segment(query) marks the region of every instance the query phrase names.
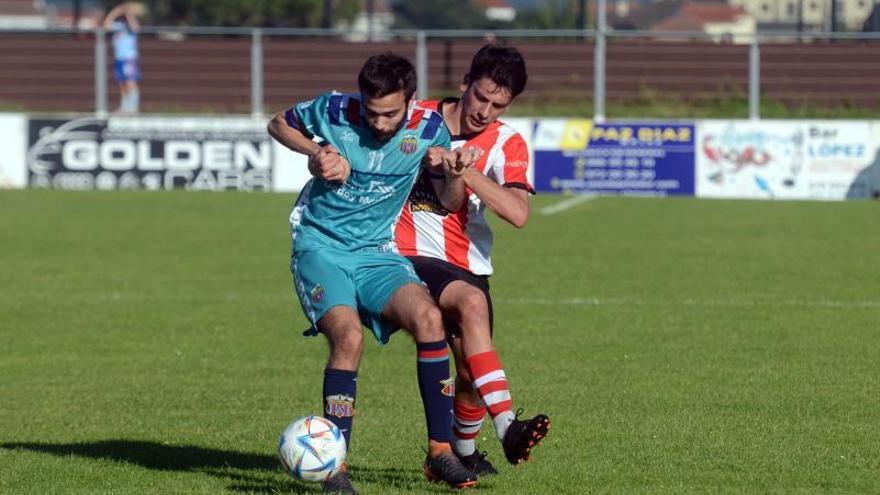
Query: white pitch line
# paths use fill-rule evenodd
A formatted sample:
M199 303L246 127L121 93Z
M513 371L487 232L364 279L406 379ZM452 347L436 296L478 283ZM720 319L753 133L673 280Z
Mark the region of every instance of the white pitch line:
M551 215L565 211L578 205L591 200L597 196L583 193L579 195L565 199L552 205L543 208L539 211L543 215Z
M604 298L587 296L581 297L538 298L493 298L494 304L529 306L651 306L668 307L672 306L693 307L793 307L816 308L872 308L880 309L880 300L840 300L774 299L770 296L766 299L694 299L658 300L631 298ZM89 298L93 300L127 301L131 300L157 302L164 301L218 299L213 296L170 296L162 294L146 294L138 292L89 294ZM295 302L295 295L292 290L288 293L243 293L231 292L219 297L226 301L266 300L288 302Z
M683 306L706 307L763 307L786 306L816 308L851 308L855 307L874 308L880 308L880 301L872 301L800 300L697 300L691 299L664 301L657 301L633 299L567 298L552 299L540 298L518 298L502 299L493 299L493 302L503 304L560 306L617 306L621 305L642 306Z

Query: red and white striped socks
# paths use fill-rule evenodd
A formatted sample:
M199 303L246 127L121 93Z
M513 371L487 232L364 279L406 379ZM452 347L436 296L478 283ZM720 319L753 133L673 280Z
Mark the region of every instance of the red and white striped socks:
M499 440L503 439L509 425L515 418L512 410L512 401L506 376L496 352L494 350L474 355L467 359L467 365L473 381L473 386L477 390L494 422L497 436Z
M467 456L473 454L476 450L475 440L479 433L487 410L484 404L476 407L456 400L454 403L453 439L455 452L461 456Z

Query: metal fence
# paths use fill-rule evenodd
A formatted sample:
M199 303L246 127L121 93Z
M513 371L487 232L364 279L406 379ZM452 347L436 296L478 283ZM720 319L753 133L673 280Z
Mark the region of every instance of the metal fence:
M455 91L475 50L489 38L511 42L524 52L531 74L525 99L563 105L590 102L594 120L605 120L607 101L637 102L646 95L708 100L740 97L748 102L748 118L759 119L763 100L827 102L876 108L880 101L875 89L880 87L880 33L757 33L744 45L701 32L652 32L589 30L501 31L392 31L376 42L350 42L350 33L336 30L167 27L144 27L141 32L142 93L146 112L193 111L248 113L259 117L327 89L354 90L355 74L368 54L389 50L411 57L417 66L420 96ZM8 109L93 112L101 117L109 113L109 101L117 96L115 85L110 84L107 33L58 29L46 31L0 31L0 105Z

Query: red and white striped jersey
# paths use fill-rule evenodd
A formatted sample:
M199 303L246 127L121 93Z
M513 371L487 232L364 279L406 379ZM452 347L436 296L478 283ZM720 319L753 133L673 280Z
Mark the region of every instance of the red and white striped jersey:
M443 207L434 191L427 173L423 172L417 181L404 207L395 231L395 239L398 250L403 256L426 256L442 259L478 275L489 275L493 272L490 256L493 238L490 228L484 216L485 205L472 190L467 189L468 200L459 211L451 212ZM479 148L484 152L475 165L476 169L503 186L523 189L533 194L534 190L527 177L529 155L525 141L519 133L502 122L496 121L478 134L452 137L452 149L467 145ZM433 110L442 115L441 101L417 101L419 106Z

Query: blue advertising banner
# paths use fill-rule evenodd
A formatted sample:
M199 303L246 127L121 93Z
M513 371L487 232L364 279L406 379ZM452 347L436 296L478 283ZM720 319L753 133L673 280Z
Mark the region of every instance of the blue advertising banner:
M545 119L538 121L534 139L535 149L535 187L538 191L606 194L663 196L670 195L695 195L695 126L691 123L641 122L630 123L596 124L588 120Z

